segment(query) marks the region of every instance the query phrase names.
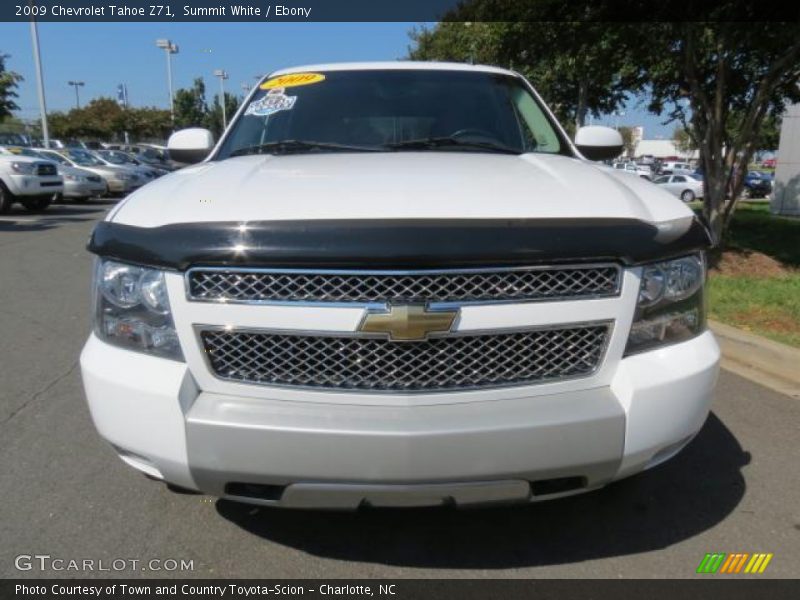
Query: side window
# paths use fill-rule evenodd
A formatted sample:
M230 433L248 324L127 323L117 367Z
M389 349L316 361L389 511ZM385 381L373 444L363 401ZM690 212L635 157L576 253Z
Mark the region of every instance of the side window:
M67 162L64 158L57 154L47 152L49 153L42 153L45 158L53 161L63 165L68 163Z
M535 150L539 152L556 153L560 151L560 144L559 140L544 114L531 96L520 86L514 86L511 91L511 98L515 109L522 118L518 119L526 150Z
M674 182L682 183L686 182L686 178L683 176L677 176L673 177L673 179Z

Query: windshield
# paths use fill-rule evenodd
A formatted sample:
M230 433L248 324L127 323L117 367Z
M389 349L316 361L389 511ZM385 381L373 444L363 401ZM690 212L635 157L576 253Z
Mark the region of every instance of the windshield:
M472 71L412 70L365 70L316 73L296 73L272 78L261 84L243 113L233 124L216 157L221 159L269 144L272 152L278 142L295 142L291 151L303 151L296 142L317 142L328 146L318 146L313 150L452 151L487 152L494 146L505 151L558 153L565 150L562 141L542 109L520 79L509 75ZM425 146L416 143L432 139L441 142ZM459 143L440 144L445 139Z
M134 162L132 160L123 155L116 152L105 151L101 151L97 154L105 160L113 164L120 165Z
M50 160L59 164L69 166L69 161L58 153L46 150L39 151L43 158Z
M152 161L162 161L165 157L164 153L156 149L152 148L143 148L139 153L140 157Z
M105 164L102 161L87 151L78 149L72 149L65 152L66 156L72 160L75 163L82 166L101 166Z

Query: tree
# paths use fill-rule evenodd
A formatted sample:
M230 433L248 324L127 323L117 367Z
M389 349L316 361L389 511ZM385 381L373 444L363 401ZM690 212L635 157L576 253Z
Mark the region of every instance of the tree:
M13 115L0 118L0 129L3 133L24 134L30 134L36 123L35 121L33 124L26 123L14 115Z
M687 6L681 22L673 22L675 9L666 3L616 2L609 0L574 0L568 4L551 0L464 0L433 29L411 32L416 46L410 51L411 58L432 59L476 60L514 68L531 79L562 121L572 117L579 126L586 112L609 114L624 102L626 92L648 91L650 111L682 126L699 152L705 177L704 214L716 246L722 247L751 157L761 146L774 144L774 135L764 135L790 102L800 101L800 25L795 21L780 23L759 22L757 8L737 0L719 0L711 8ZM469 26L455 21L498 21ZM628 22L618 22L623 8ZM641 11L647 11L645 17L634 22Z
M222 109L220 101L219 93L214 98L212 105L205 118L205 125L214 135L218 140L223 131ZM235 95L225 92L225 101L226 117L229 124L239 106L241 99Z
M127 131L132 139L140 141L154 140L163 140L167 138L173 129L170 111L151 107L144 107L142 108L128 108L124 110L123 115L122 133Z
M704 215L716 245L722 246L742 188L749 161L763 143L762 128L783 113L788 102L800 101L800 28L797 23L715 22L732 3L724 2L708 15L710 22L649 23L640 34L641 59L644 73L651 87L650 110L660 114L667 111L669 119L681 123L699 151L705 178Z
M697 149L693 139L693 136L686 127L679 126L674 129L672 140L677 150L682 154L686 155L690 154Z
M123 130L123 109L114 99L101 97L92 100L80 109L73 109L66 113L52 113L49 118L51 131L54 137L75 138L111 139L116 132Z
M636 147L634 136L634 131L632 127L622 126L617 129L623 138L624 154L631 159L634 156Z
M562 122L573 121L576 127L583 126L589 113L598 117L619 109L625 102L627 93L641 89L642 83L634 48L628 45L629 30L639 24L587 22L578 19L588 13L576 12L573 20L564 20L564 8L546 0L474 0L463 3L445 16L445 20L431 29L415 29L410 34L415 45L408 55L415 60L450 60L496 64L515 69L531 80Z
M15 72L6 70L5 62L10 56L0 52L0 120L11 115L11 112L19 108L13 99L19 97L15 90L19 82L23 80L22 76Z
M775 151L778 149L782 119L782 115L778 114L767 114L755 135L754 146L755 152L766 151ZM730 117L728 126L729 132L729 137L734 137L739 135L739 129L742 125L744 116L741 111L733 111Z
M205 97L205 85L202 78L195 78L191 89L179 89L176 93L174 99L174 111L175 117L174 124L176 129L180 129L190 127L201 127L205 124L208 113L208 108Z
M50 129L55 137L71 139L84 138L106 140L122 140L126 131L135 139L162 139L168 135L172 127L169 111L152 108L124 108L111 98L96 98L80 109L73 109L66 113L56 112L49 116Z

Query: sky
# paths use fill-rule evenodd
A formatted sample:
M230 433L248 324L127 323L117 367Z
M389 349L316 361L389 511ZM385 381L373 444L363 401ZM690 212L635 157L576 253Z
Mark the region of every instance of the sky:
M203 76L209 95L219 92L219 81L212 76L215 69L225 69L231 77L225 83L227 92L242 93L242 84L253 85L255 77L279 68L304 64L345 61L396 60L406 56L410 44L409 31L421 24L411 23L305 23L38 23L48 111L63 111L75 107L75 91L66 83L70 80L86 82L79 91L82 105L97 96L116 97L117 84L127 84L130 105L167 108L169 103L165 52L155 46L155 39L166 38L179 45L179 53L172 56L173 89L191 86L194 78ZM26 79L19 85L18 116L24 119L38 118L36 82L29 23L0 23L0 53L10 54L6 67L21 74ZM634 100L623 111L625 116L595 120L593 124L644 126L645 138L670 137L675 125L663 126L659 117L650 114Z

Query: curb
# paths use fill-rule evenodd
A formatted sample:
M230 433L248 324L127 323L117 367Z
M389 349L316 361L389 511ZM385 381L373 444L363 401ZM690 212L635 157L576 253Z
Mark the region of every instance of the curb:
M764 386L791 397L800 399L800 349L785 345L722 323L709 320L709 327L715 335L722 352L722 367Z

